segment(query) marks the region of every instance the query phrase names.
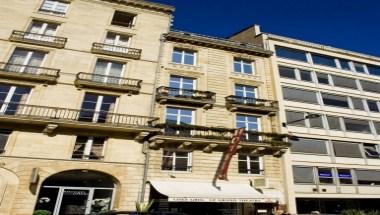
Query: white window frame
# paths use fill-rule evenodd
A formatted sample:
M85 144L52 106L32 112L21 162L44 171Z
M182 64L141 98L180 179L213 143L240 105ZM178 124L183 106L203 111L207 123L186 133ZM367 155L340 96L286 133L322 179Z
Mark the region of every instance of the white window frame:
M11 102L11 100L18 86L11 85L11 86L8 92L6 97L3 102L3 103L0 107L0 114L5 114L5 113L7 110L9 102ZM32 89L30 89L30 91L27 96L26 101L26 103L28 103Z
M243 93L243 97L247 97L247 92L253 92L254 93L254 97L252 98L256 98L258 97L257 93L258 95L258 90L256 86L245 85L241 84L235 84L234 88L235 87L234 95L235 94L236 96L236 92L239 91ZM236 86L238 86L238 85L243 87L243 90L237 90ZM248 91L247 88L247 87L251 87L255 90L251 91Z
M178 152L177 150L167 149L163 149L162 157L161 162L162 164L164 160L164 158L171 158L172 160L172 169L170 170L162 170L162 167L161 170L164 171L182 172L192 172L192 167L193 169L192 162L192 152L190 151L185 151L187 154L187 162L186 171L180 170L175 170L176 164L177 152ZM173 156L165 156L164 152L167 151L174 153L171 155ZM182 158L181 155L180 157Z
M55 15L62 15L62 16L66 15L67 12L69 7L69 3L64 1L56 0L44 0L39 10L40 11L54 14ZM49 1L52 2L53 2L53 6L52 9L48 10L44 10L43 8L45 3ZM66 4L66 7L64 12L57 11L56 9L58 5L59 4Z
M104 75L103 83L107 83L108 80L110 76L110 72L111 70L112 64L116 63L118 64L122 64L122 68L121 70L120 77L117 78L119 78L118 81L120 83L122 77L124 77L124 73L125 71L126 65L125 63L121 63L119 62L106 60L102 59L98 59L95 64L94 71L94 73L97 67L97 63L100 61L108 62L107 63L107 65L104 71L104 74L98 74L92 73L95 75L93 76L100 75ZM116 76L112 76L111 78L115 77Z
M102 103L105 96L112 96L110 95L103 95L95 94L97 97L96 105L94 111L93 109L94 113L94 114L92 118L92 122L97 123L97 122L99 118L99 112L101 111L101 107L103 103ZM117 104L118 98L119 97L114 96L111 97L116 97L114 105L114 107L115 109ZM83 99L82 101L82 105L85 100ZM109 109L107 112L108 113L110 113ZM86 93L85 95L84 93L84 98L85 98ZM85 110L87 110L86 108ZM114 111L115 113L115 110Z
M108 139L106 137L104 140L101 154L101 158L99 159L91 159L90 157L94 141L95 136L88 136L87 139L86 143L84 144L85 146L83 151L82 158L80 159L89 160L102 160L104 157L106 144ZM74 148L75 149L76 142L75 141ZM74 159L76 158L71 158ZM73 152L74 154L74 151Z
M26 50L27 51L27 55L26 55L23 63L21 65L23 66L19 69L19 73L23 73L25 70L27 65L28 66L29 64L32 56L35 52L39 52L40 51L30 50ZM38 66L42 67L40 66L44 65L44 63L46 59L47 54L44 52L40 52L44 54L43 60L42 60L40 65ZM10 58L9 59L10 61L13 56L15 52L15 51L19 50L16 48L13 52ZM26 49L19 49L21 50L25 50Z
M52 35L48 35L51 36L55 36L58 30L59 24L55 23L42 21L38 20L32 20L32 22L31 22L29 27L28 28L28 32L30 32L30 31L36 23L42 23L42 25L38 32L35 34L39 34L44 35L46 34L46 30L49 25L55 25L56 27L54 31L54 34Z
M234 58L233 61L233 69L235 73L237 73L249 75L254 75L256 72L254 66L254 61L251 61L240 58ZM244 66L245 65L249 65L251 68L251 73L245 73ZM240 66L240 70L242 71L238 72L240 71L235 71L235 63L238 63Z
M182 115L181 113L183 109L188 110L190 110L192 114L191 117L191 123L193 126L194 122L195 110L191 109L184 108L178 107L176 107L170 106L166 108L166 113L165 118L166 120L166 116L169 115L176 116L176 121L177 125L180 125L180 122L181 116L185 116L188 117L188 115ZM167 112L167 108L177 109L179 111L175 114L172 114Z
M176 62L172 62L172 63L179 64L187 65L191 65L195 66L196 65L197 57L197 52L192 50L178 48L174 48L173 51L172 56L175 52L180 53L181 53L181 61L180 63ZM186 52L192 52L193 56L193 64L186 64L185 62L185 58Z
M239 164L239 163L243 161L246 162L247 167L247 171L248 172L244 173L239 172L239 167L238 169L238 173L240 174L257 175L263 175L264 169L263 157L262 156L258 156L258 158L259 158L257 162L259 163L259 172L260 172L259 174L251 173L250 174L251 170L251 159L249 154L242 154L245 156L245 160L239 160L239 156L238 159L238 166Z

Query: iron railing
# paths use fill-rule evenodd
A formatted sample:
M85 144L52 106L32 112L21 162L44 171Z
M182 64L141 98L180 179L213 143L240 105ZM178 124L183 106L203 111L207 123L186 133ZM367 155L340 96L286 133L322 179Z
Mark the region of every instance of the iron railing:
M22 103L6 102L0 101L0 118L5 117L18 117L27 118L30 120L36 119L37 120L53 120L59 122L83 122L96 124L97 123L101 123L120 127L123 126L149 127L153 127L153 123L158 119L152 117L132 115L113 113L106 111L96 111L89 109L74 109L55 107L51 107L34 105L20 104Z
M26 32L14 30L11 35L10 38L11 41L15 41L29 43L43 45L45 45L60 48L64 47L67 41L67 38L54 36L49 35Z
M42 67L33 66L17 64L5 62L0 62L0 71L9 72L20 74L25 74L39 76L45 76L57 78L59 77L59 73L60 71L59 69L55 69Z
M92 82L96 84L115 85L121 87L136 88L134 89L139 90L141 87L142 80L126 78L114 76L109 76L100 74L88 73L83 73L81 72L76 75L77 80L83 81L87 81Z
M158 98L166 97L169 98L182 98L191 100L200 101L206 103L215 103L216 95L215 93L208 91L191 90L187 89L175 88L163 86L157 88L157 94Z
M278 103L277 101L261 99L248 97L243 97L231 95L225 98L227 104L230 105L235 104L248 106L261 107L269 108L278 109Z
M138 59L142 56L141 55L142 50L140 49L133 48L122 46L118 46L109 44L99 43L93 43L92 50L90 50L94 53L102 54L106 54L115 56L128 57L126 58Z
M162 129L162 134L168 136L174 136L190 138L200 138L218 140L230 141L234 135L236 129L223 128L192 125L178 125L170 123L165 123L163 124L157 124L155 127ZM287 139L288 135L283 134L271 133L252 131L245 131L242 141L249 143L263 143L270 144L274 146L289 146Z

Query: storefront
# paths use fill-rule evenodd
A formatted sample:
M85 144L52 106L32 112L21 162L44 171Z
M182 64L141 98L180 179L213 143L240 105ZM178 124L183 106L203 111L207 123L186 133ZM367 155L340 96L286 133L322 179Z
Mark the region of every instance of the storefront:
M277 206L279 199L268 196L255 189L248 184L241 184L227 183L213 184L210 182L189 182L167 181L150 181L151 189L150 198L154 201L153 210L162 211L181 212L189 214L206 215L232 215L273 214L276 206Z
M35 210L46 210L52 213L52 215L59 215L63 214L68 215L95 214L99 212L109 210L112 206L115 193L115 183L112 177L103 173L93 171L81 170L73 170L71 171L67 171L56 174L50 177L43 182L37 199Z

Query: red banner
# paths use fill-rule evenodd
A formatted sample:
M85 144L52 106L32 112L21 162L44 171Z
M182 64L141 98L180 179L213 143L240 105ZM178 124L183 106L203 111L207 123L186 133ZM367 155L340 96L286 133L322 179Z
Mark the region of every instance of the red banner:
M230 163L232 159L233 155L235 155L237 151L239 143L240 143L241 139L245 132L244 128L240 128L236 130L232 139L229 145L227 150L224 154L224 159L220 169L220 173L217 177L221 180L228 180L227 177L227 175Z

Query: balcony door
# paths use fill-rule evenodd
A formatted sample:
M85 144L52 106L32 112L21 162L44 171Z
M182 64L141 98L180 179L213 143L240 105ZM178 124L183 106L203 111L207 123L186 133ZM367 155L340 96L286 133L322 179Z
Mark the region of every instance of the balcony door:
M128 48L130 44L130 37L128 36L115 33L111 32L108 32L104 42L106 44L104 47L105 50L110 51L126 53L128 53Z
M98 123L104 123L107 121L112 120L112 116L108 116L111 115L108 113L113 112L115 105L116 100L116 96L99 95L90 93L86 93L83 101L82 104L81 111L80 109L79 121L84 121Z
M113 84L120 84L121 79L120 78L125 68L125 64L117 62L102 60L98 60L97 62L94 70L94 74L92 80L96 82L108 83Z
M256 102L257 88L252 86L242 85L236 84L235 87L235 96L239 97L237 99L236 97L238 103L254 103Z
M187 96L192 96L194 92L192 91L196 89L196 80L192 78L179 76L172 75L170 76L169 87L170 87L169 91L169 95L174 96L182 96L180 95Z
M254 116L248 115L237 114L236 117L236 128L245 128L246 131L260 131L260 122L259 118ZM246 133L248 134L245 135L245 139L251 141L256 141L260 140L259 135Z
M42 65L44 58L45 60L46 53L38 51L16 48L9 60L7 65L6 66L5 70L11 72L18 72L22 73L22 72L35 74L38 73L38 68Z
M13 115L17 113L19 111L20 105L25 103L31 90L31 88L27 87L16 86L6 85L1 84L0 87L0 114Z
M28 30L28 34L25 35L25 38L37 40L47 41L51 42L54 41L54 37L56 33L58 26L58 24L52 23L43 22L39 21L33 21L29 27Z

